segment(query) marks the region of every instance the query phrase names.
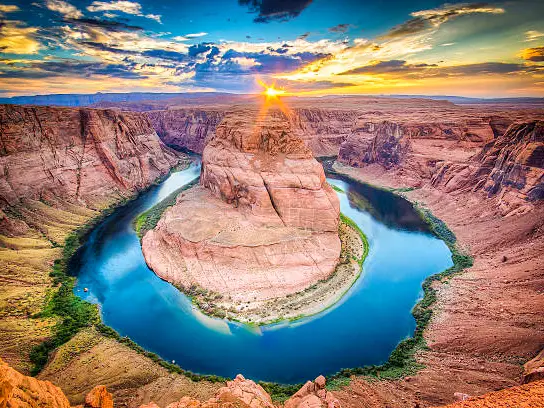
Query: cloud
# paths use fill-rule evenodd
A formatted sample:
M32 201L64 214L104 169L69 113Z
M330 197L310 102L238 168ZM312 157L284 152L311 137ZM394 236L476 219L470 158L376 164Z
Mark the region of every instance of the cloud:
M2 16L4 14L16 12L20 10L20 9L18 6L14 5L8 5L0 4L0 16Z
M41 43L37 41L35 37L39 29L32 27L25 27L22 22L5 20L0 25L0 52L7 54L36 54L42 47Z
M250 13L258 13L257 17L254 18L254 22L259 23L268 23L273 21L280 22L284 22L295 18L306 8L312 3L312 0L239 0L239 4L243 6L248 6Z
M65 18L76 19L83 17L83 13L73 5L65 1L61 0L47 0L45 4L48 9L55 12L62 14Z
M340 73L339 75L346 75L369 74L380 74L404 72L411 71L420 71L427 68L432 67L436 67L436 64L428 64L424 63L418 64L407 64L407 62L403 60L390 60L386 61L379 61L369 65L363 66Z
M399 78L416 78L443 77L464 76L471 77L480 75L509 74L519 72L534 72L534 67L524 65L524 64L496 62L488 62L447 66L439 66L438 64L418 63L408 63L404 60L389 60L387 61L378 61L368 65L359 67L342 73L339 75L364 75L391 76Z
M534 41L539 39L540 38L544 37L544 33L534 30L530 30L525 32L526 40L524 41L529 42Z
M534 48L529 48L522 51L521 56L524 59L529 61L538 62L544 62L544 47L536 47Z
M454 5L446 4L439 8L419 11L411 13L412 19L394 27L387 33L380 38L388 39L421 33L429 30L436 29L442 24L459 16L477 13L494 14L499 14L504 13L504 8L490 6L486 3L463 3Z
M132 1L124 0L113 0L109 2L103 1L94 1L91 5L87 7L87 10L91 12L110 12L114 11L123 12L123 13L147 18L155 21L162 24L161 19L162 16L154 14L145 14L142 12L142 8L141 4Z
M183 37L190 38L196 38L204 36L205 36L209 33L203 32L198 32L200 33L195 33L187 34Z
M141 31L144 29L142 27L131 25L117 21L96 19L90 18L81 18L79 19L64 19L65 22L76 26L85 27L85 26L90 27L101 28L105 29L109 31Z
M331 27L327 30L330 32L337 33L345 33L353 26L350 24L338 24L338 25Z
M89 77L95 75L102 75L113 76L121 78L143 78L134 72L127 66L123 64L107 64L99 62L84 62L76 60L59 60L57 61L29 61L25 63L18 63L15 70L7 71L6 70L0 71L0 78L44 78L54 76L72 76Z

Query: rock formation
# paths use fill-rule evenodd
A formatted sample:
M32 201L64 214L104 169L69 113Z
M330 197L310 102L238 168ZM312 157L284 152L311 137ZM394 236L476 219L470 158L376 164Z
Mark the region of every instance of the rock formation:
M544 380L544 349L542 349L536 357L524 364L524 369L522 381L524 383L528 383L533 381Z
M145 235L142 242L143 251L148 265L161 277L190 292L195 286L235 302L262 301L298 292L329 276L334 270L340 254L340 241L338 236L339 204L337 196L326 182L323 169L303 142L292 134L285 116L279 111L273 110L257 118L258 111L244 109L230 112L216 131L216 135L204 150L200 186L181 194L175 205L164 213L156 228Z
M510 214L514 211L518 213L528 211L534 202L544 199L544 122L535 121L511 125L504 135L494 139L485 146L472 162L460 164L447 161L441 163L431 181L432 186L451 191L481 190L487 193L488 197L495 197L503 214Z
M102 385L98 385L91 390L86 396L85 399L84 408L113 408L113 399L111 394L107 391L106 387Z
M147 186L158 177L167 173L178 160L177 155L162 144L150 123L143 114L110 110L80 109L0 105L0 204L2 208L19 204L25 199L40 200L50 196L93 207L99 207L113 198L130 194Z
M70 408L70 403L60 388L57 387L48 381L41 381L34 378L25 376L12 368L0 359L0 408L36 408L40 407L57 408ZM110 408L114 405L97 405L92 408Z
M313 382L309 381L298 391L285 402L284 408L340 408L340 401L335 397L333 393L325 389L326 381L325 377L319 375Z
M360 167L366 164L377 163L388 169L399 164L403 161L410 146L409 138L405 134L403 127L395 123L385 121L377 124L370 122L366 122L359 128L354 129L354 133L340 146L338 160L343 163L355 167Z
M206 144L213 136L217 127L225 115L225 109L217 108L202 108L172 109L168 110L150 111L147 114L154 128L162 141L168 145L180 149L186 149L198 153L202 153Z

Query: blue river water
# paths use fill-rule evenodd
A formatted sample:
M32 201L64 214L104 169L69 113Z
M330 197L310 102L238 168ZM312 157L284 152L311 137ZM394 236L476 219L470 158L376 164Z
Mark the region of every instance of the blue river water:
M110 215L93 230L71 264L71 272L79 278L75 290L79 297L99 305L103 321L124 336L129 337L144 348L193 372L232 377L239 373L251 379L287 383L295 383L336 372L340 369L385 362L399 341L413 334L415 323L411 310L422 294L421 284L426 277L452 266L451 254L446 245L430 233L409 202L390 193L348 180L331 178L327 180L345 192L338 192L342 212L355 221L366 234L370 244L370 252L363 266L363 274L339 303L323 313L294 322L256 328L209 317L197 310L188 298L171 285L157 277L147 266L142 255L140 244L132 225L135 217L199 175L200 167L196 163L188 169L171 174L168 179Z

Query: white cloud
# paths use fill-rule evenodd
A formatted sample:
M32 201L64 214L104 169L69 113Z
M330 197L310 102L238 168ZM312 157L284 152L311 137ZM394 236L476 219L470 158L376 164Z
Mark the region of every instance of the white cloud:
M525 37L526 37L525 41L528 42L534 41L544 37L544 33L534 30L530 30L525 32Z
M65 1L61 0L46 0L46 6L49 10L57 12L63 15L64 17L76 19L80 18L84 15L81 11L71 4Z
M209 33L204 32L200 32L198 33L194 33L185 35L186 38L196 38L204 36L205 36Z
M103 1L94 1L91 5L87 7L87 10L91 12L108 12L115 11L122 12L128 14L147 18L155 21L162 24L161 15L153 14L145 14L142 12L142 8L141 4L132 1L124 0L114 0L109 2Z

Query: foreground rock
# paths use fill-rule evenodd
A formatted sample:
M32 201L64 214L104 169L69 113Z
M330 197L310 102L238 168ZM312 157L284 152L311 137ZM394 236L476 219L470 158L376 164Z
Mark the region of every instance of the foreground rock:
M544 349L542 349L536 357L524 364L524 370L522 379L523 383L528 383L533 381L544 380Z
M340 408L340 401L335 397L333 393L325 389L326 381L325 377L319 375L314 382L308 381L304 386L285 402L284 408Z
M70 404L68 400L60 389L48 381L41 381L34 378L25 376L8 366L5 362L0 359L0 407L21 408L30 408L47 406L53 408L69 408Z
M247 307L246 302L257 303L299 292L330 276L338 263L341 246L338 234L339 202L335 193L326 181L323 169L303 142L292 134L287 120L281 112L273 110L259 117L257 110L232 111L217 129L215 138L208 144L204 152L200 185L180 195L175 206L166 211L155 229L143 236L142 247L147 263L162 278L193 294L205 294L207 300L227 299L233 303L233 314Z

